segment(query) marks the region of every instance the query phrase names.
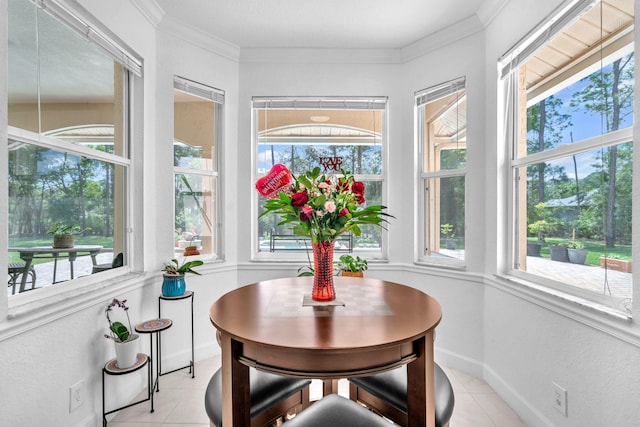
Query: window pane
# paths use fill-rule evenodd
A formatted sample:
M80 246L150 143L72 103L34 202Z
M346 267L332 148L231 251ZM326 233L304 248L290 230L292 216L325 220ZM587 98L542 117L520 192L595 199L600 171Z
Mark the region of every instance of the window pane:
M282 219L278 214L270 213L260 217L258 222L259 226L259 251L266 252L271 251L273 245L276 250L297 250L312 249L307 238L293 235L291 224L277 225ZM382 246L382 231L381 227L373 225L364 225L360 227L361 231L361 236L353 236L351 244L354 250L376 252L380 253ZM382 204L382 181L366 181L362 181L365 185L365 202L364 206ZM348 243L346 240L351 239L349 236L345 241L338 241L335 248L347 250ZM268 200L260 196L259 201L259 212L264 212L264 203ZM273 244L271 241L271 235L275 236ZM282 236L288 236L284 240Z
M9 17L8 22L8 119L9 125L39 133L39 121L37 96L38 78L38 65L36 37L36 6L28 0L9 0L7 7Z
M591 291L621 300L631 298L632 274L615 271L608 265L607 271L601 268L601 257L612 257L631 261L632 210L632 143L629 142L551 161L531 165L526 168L526 213L521 214L520 219L526 222L526 257L521 257L520 270L552 279L567 285ZM574 249L586 250L586 259L582 260ZM524 238L520 246L524 250ZM570 263L569 267L559 262Z
M344 169L355 174L382 174L382 110L282 110L256 109L256 117L259 126L257 138L258 172L261 175L269 171L274 164L280 163L286 165L292 173L297 175L322 164L321 158L340 157L340 162L337 166L337 170Z
M633 87L634 59L632 53L618 59L599 70L544 99L528 107L527 112L527 154L535 153L606 134L610 132L632 126L633 122ZM615 104L612 93L607 93L612 86L615 74L618 82ZM612 114L615 108L616 113Z
M424 163L423 170L432 172L442 170L460 169L466 167L466 91L463 89L444 97L424 104L424 133L423 137L424 143Z
M197 96L174 89L174 166L193 169L215 170L214 160L216 143L215 138L215 108L221 108L221 105Z
M213 228L213 221L215 208L214 204L215 198L215 179L211 177L183 174L175 174L175 237L174 241L176 254L181 255L186 246L196 246L202 254L211 254L216 252Z
M465 182L464 175L444 178L432 178L427 180L428 183L425 192L427 196L426 212L431 212L427 219L428 246L426 248L426 255L450 258L461 260L465 260L465 199Z
M73 278L68 253L60 253L57 261L53 254L43 249L42 253L34 256L34 261L38 288L92 273L94 263L111 263L114 253L124 252L123 202L124 171L122 167L50 149L41 148L9 140L9 199L8 204L9 259L10 263L24 262L17 248L52 247L52 237L48 233L54 224L77 225L81 231L74 238L75 247L83 245L103 247L98 254L94 253L95 259L87 253L79 253L73 264Z
M42 133L49 134L55 130L52 136L57 137L63 129L71 128L80 135L70 131L63 133L68 141L75 142L74 137L85 138L81 131L84 125L107 125L111 131L115 128L116 142L115 154L122 155L123 80L123 68L89 40L71 30L43 11L38 10L40 81L40 94Z

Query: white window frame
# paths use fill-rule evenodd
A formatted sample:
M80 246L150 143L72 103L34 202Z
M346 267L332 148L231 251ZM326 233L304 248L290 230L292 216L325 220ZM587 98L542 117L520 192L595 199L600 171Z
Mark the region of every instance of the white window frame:
M415 92L414 115L415 140L417 145L418 167L418 177L416 186L418 191L418 221L417 228L419 232L417 236L415 256L417 262L435 266L462 269L466 267L468 254L466 250L463 260L426 255L426 249L429 245L428 238L428 231L426 227L428 215L432 217L437 214L428 210L427 196L428 180L433 179L440 179L454 177L464 177L465 183L465 208L467 199L467 177L468 157L463 168L433 171L428 170L424 160L427 147L425 139L424 118L424 106L428 103L445 97L462 89L466 89L466 77L464 76ZM467 232L467 225L465 219L465 236ZM467 146L467 156L469 151Z
M32 316L43 316L49 314L42 309L53 304L60 304L61 299L69 302L60 306L60 314L64 308L72 309L77 303L76 298L86 298L87 293L105 293L115 285L123 286L129 278L133 278L131 265L134 240L132 210L135 203L133 196L133 167L131 142L134 129L134 99L142 95L136 82L140 83L143 75L143 59L118 37L80 5L76 3L62 3L55 0L41 0L35 5L75 32L88 39L109 56L123 66L124 86L124 101L122 113L125 125L123 129L124 147L123 156L103 152L42 134L10 126L6 127L7 137L0 148L6 153L8 149L7 143L9 139L23 142L32 145L85 157L123 167L123 189L124 193L123 232L126 261L124 267L92 275L76 278L66 283L46 287L36 292L21 293L8 298L5 293L1 300L5 298L6 314L9 319L18 318L25 322ZM8 182L6 178L8 171L5 163L0 171L5 175L2 180L3 192L7 197ZM5 253L8 245L8 238L3 235L2 240ZM6 271L6 260L1 260L0 267ZM4 208L2 214L6 220L8 212ZM0 314L5 312L4 307L0 307Z
M381 146L382 156L381 160L382 174L354 174L355 179L359 181L381 181L381 204L385 206L388 198L387 180L388 168L388 126L389 104L387 97L355 97L308 97L304 96L284 97L252 97L251 112L252 124L252 182L254 183L262 176L257 174L258 156L257 141L257 109L267 107L279 108L334 109L367 109L374 108L378 105L383 104L382 113ZM259 195L257 191L252 191L252 261L293 262L307 264L309 259L313 263L310 246L308 253L304 251L277 251L271 252L259 251L258 216ZM381 252L372 253L353 250L353 254L367 257L368 261L388 261L388 230L382 228L381 233Z
M213 214L212 225L214 236L214 246L217 250L213 253L209 254L202 254L196 258L207 260L220 261L224 259L224 251L222 233L222 214L223 198L220 171L221 159L223 151L225 92L219 89L179 76L174 76L174 90L178 90L192 95L209 100L221 108L214 108L215 136L214 134L215 157L212 162L212 169L205 169L185 168L173 166L174 184L176 175L183 174L199 176L213 179L216 197ZM175 196L173 202L173 209L172 222L175 223Z
M563 144L551 149L523 156L517 157L519 85L518 67L534 53L568 25L599 2L598 0L575 0L566 2L543 21L504 55L498 60L498 134L503 140L506 157L505 169L506 185L509 197L506 207L506 213L509 226L505 234L504 255L505 262L499 262L498 273L517 287L524 287L547 294L562 301L577 304L580 308L606 314L613 319L628 321L632 318L631 311L626 312L612 306L610 300L603 296L583 289L519 270L519 244L518 213L519 193L517 172L519 168L615 145L633 140L633 126L589 138L569 144ZM557 87L566 87L593 72L599 63L588 65L560 83ZM544 87L544 92L539 91L528 105L547 96L555 87ZM639 115L634 111L634 123ZM636 213L638 208L634 206L632 211ZM632 294L639 295L635 289ZM634 170L634 178L638 175ZM633 305L638 306L634 300Z

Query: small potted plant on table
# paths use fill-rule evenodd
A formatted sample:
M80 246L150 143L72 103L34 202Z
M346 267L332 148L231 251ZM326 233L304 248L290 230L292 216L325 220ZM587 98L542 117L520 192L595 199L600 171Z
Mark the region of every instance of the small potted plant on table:
M53 248L74 248L74 235L80 234L88 228L83 229L77 224L72 225L68 225L59 223L55 223L46 233L53 236Z
M139 335L131 333L132 329L128 312L129 308L126 304L126 300L121 301L114 298L110 304L105 308L105 314L109 324L109 334L103 335L107 338L113 340L115 347L117 363L117 368L124 369L131 367L136 363L139 346L138 341ZM126 313L128 326L118 321L112 321L110 315L114 307L119 307Z
M340 255L339 261L337 261L338 267L340 271L342 276L363 277L364 273L363 272L368 269L368 263L366 259L361 258L358 256L354 257L348 254Z

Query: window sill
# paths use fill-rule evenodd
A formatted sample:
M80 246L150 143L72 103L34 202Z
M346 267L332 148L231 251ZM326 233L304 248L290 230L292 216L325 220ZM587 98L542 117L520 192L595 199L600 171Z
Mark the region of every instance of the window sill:
M621 339L636 346L640 347L640 331L635 326L631 315L606 305L525 280L517 277L504 275L497 275L484 279L487 285L525 300L538 306Z
M146 278L153 277L148 274L125 271L124 273L114 271L101 273L98 281L95 276L86 276L65 284L60 284L45 288L37 292L28 292L12 296L9 300L9 304L7 318L0 321L0 341L35 328L84 309L108 298L121 291L129 291L133 288L144 286Z

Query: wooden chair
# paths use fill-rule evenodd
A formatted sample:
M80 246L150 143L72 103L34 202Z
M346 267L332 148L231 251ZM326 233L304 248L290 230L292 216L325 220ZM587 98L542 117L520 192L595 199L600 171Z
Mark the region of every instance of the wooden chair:
M406 365L396 369L365 377L350 378L350 399L360 403L375 412L402 426L407 426L407 374ZM434 371L435 409L436 427L447 427L453 412L455 400L452 386L448 378L439 365L435 364Z
M8 286L12 286L12 294L16 294L16 285L18 284L18 280L23 273L24 267L27 265L23 262L19 262L15 263L8 263L8 276L9 274ZM36 279L36 273L32 264L26 274L31 278L31 289L35 289ZM29 282L29 279L26 281Z
M309 406L309 386L312 380L288 377L265 372L250 368L250 383L251 427L259 427L270 426L281 422L300 412ZM218 369L212 377L205 392L205 408L213 427L222 427L222 378L221 369Z

